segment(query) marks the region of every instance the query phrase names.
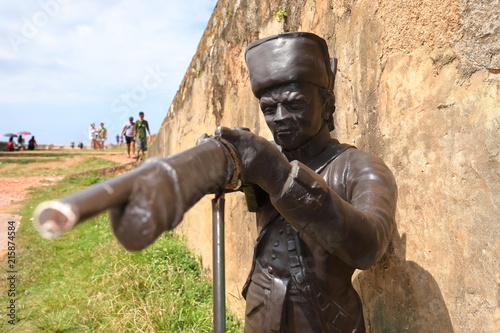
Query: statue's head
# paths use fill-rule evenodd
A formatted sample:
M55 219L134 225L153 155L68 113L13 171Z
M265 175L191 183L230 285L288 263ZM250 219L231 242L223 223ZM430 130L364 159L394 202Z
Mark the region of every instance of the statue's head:
M333 93L334 77L332 70L326 42L315 34L300 32L291 32L271 36L252 42L246 50L245 57L249 72L252 91L259 100L262 111L277 143L287 149L297 149L320 131L326 125L333 131L333 113L335 109Z

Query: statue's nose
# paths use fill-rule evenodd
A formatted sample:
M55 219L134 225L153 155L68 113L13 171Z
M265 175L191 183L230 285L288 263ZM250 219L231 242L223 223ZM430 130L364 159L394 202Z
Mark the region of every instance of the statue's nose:
M282 103L278 103L274 118L274 122L277 122L285 120L290 118L291 116L291 114Z

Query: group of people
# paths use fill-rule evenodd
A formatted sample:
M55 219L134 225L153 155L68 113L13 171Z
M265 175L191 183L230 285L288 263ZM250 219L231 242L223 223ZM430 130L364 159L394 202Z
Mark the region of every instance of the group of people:
M150 131L148 121L144 119L144 112L139 112L139 120L135 121L133 117L129 117L129 120L123 127L120 135L117 135L117 144L121 142L121 138L124 136L127 147L127 152L128 158L134 158L137 160L143 160L147 149L147 136L151 134ZM107 139L107 130L104 126L104 123L100 123L100 127L96 128L94 123L91 123L89 130L89 135L90 145L92 149L104 149L104 144ZM137 155L134 155L136 148L136 141L137 143Z
M14 136L11 136L7 144L7 147L8 151L13 151L17 149L18 150L24 150L27 148L23 145L25 144L25 139L21 136L23 135L19 135L17 142L18 144L16 148L14 141ZM37 143L34 136L33 135L29 141L28 140L28 145L27 149L29 150L33 150L37 147Z
M107 130L104 126L104 123L100 123L100 127L96 128L95 123L91 123L90 125L89 132L89 138L91 149L104 149L104 144L107 139Z
M78 148L83 149L84 146L82 142L80 140L77 146ZM75 145L74 141L73 140L70 144L70 146L73 150L75 146Z
M144 112L139 112L139 120L135 121L133 117L129 117L129 121L124 125L121 132L120 137L125 137L125 141L127 146L127 150L128 158L134 158L137 160L141 159L142 160L144 159L145 151L147 151L147 132L150 136L150 131L148 121L144 119ZM137 154L135 157L131 155L136 151L136 141L137 143Z

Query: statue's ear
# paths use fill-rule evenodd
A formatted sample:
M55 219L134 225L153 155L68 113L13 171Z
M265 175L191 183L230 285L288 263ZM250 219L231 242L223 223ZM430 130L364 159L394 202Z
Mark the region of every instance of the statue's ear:
M334 57L331 57L330 60L331 68L333 75L333 82L335 82L336 72L337 65L338 61L338 59Z

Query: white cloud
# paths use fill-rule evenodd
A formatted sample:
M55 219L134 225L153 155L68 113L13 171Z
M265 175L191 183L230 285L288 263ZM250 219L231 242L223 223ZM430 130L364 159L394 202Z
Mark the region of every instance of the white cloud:
M68 90L76 86L67 81L75 82L72 72L83 77L85 82L93 80L101 84L118 85L132 84L143 71L145 66L159 64L170 69L177 71L177 78L185 72L185 67L179 69L179 60L185 65L192 56L211 9L208 5L201 5L207 1L189 1L177 2L153 1L145 3L137 0L129 0L101 3L86 1L70 1L64 6L60 0L46 0L45 3L58 4L60 8L52 11L58 15L49 16L40 6L17 8L8 3L8 11L17 10L17 29L13 29L13 19L5 19L6 24L1 27L4 36L9 34L19 36L22 41L9 51L19 50L15 57L9 56L4 53L0 55L2 70L6 66L28 65L16 73L24 73L29 80L38 73L52 74L38 80L51 80L55 74ZM42 26L35 18L44 16L48 18L48 22ZM4 77L2 88L8 90L8 84ZM60 91L54 91L55 96L60 96ZM4 9L0 4L0 13L4 13ZM30 29L30 20L35 29ZM39 70L33 72L33 66Z
M103 2L85 0L79 1L59 0L21 1L5 1L0 4L0 98L0 109L14 106L21 109L23 104L38 105L56 110L59 106L71 107L77 104L93 104L103 112L121 94L132 90L143 81L148 74L148 68L158 68L169 76L155 89L166 90L164 94L172 97L186 70L217 0L161 1L118 0ZM168 106L160 105L165 111Z

